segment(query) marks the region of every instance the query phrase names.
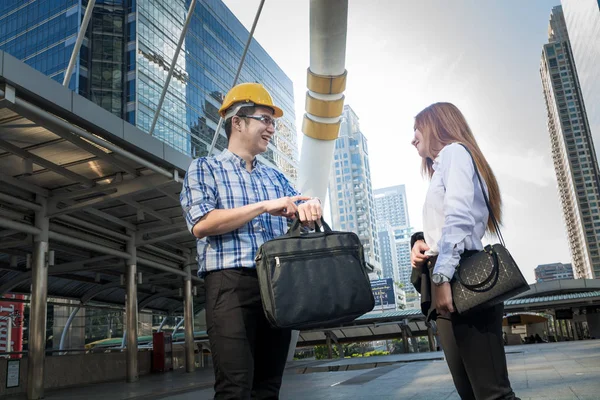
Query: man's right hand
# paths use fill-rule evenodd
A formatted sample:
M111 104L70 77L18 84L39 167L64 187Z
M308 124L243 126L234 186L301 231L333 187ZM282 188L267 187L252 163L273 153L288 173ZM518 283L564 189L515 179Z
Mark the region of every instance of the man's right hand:
M425 251L429 250L429 246L422 240L417 240L411 250L411 264L413 268L421 268L430 256L424 255Z
M288 218L293 218L297 211L297 207L295 202L300 201L307 201L312 198L308 196L297 195L299 196L287 197L283 197L278 199L272 200L268 200L264 202L265 210L268 213L273 216L282 216Z

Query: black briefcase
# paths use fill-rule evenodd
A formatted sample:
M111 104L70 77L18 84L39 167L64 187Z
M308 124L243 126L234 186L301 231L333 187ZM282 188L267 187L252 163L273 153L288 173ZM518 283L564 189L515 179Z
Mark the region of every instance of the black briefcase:
M355 233L333 231L321 218L322 232L318 229L314 232L306 233L302 231L300 221L296 219L286 234L262 244L256 256L256 263L262 301L265 314L272 326L279 328L303 329L327 327L351 321L374 308L374 301L361 242Z

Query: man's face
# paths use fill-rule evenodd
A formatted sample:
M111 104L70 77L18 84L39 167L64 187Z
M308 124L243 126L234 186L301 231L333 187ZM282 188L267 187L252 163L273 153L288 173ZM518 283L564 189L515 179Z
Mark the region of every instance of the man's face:
M241 135L242 139L250 152L253 154L260 154L266 151L269 143L275 133L275 120L271 109L263 107L257 107L255 111L252 115L245 115L242 119L246 121L240 124L242 130Z

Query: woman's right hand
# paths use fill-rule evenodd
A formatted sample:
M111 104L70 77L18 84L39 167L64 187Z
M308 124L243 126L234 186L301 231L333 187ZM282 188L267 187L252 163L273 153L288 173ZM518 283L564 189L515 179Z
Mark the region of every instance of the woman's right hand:
M427 260L430 257L424 254L428 249L429 251L429 246L422 240L417 240L411 250L411 264L413 268L421 268Z

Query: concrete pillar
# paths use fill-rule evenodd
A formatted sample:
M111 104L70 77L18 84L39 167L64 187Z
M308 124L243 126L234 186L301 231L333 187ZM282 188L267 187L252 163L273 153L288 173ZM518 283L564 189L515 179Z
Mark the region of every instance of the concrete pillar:
M407 328L408 327L404 326L402 328L402 335L404 351L405 353L409 353L410 352L408 338Z
M195 368L194 323L193 301L192 292L191 268L187 264L185 271L187 275L184 279L184 311L185 343L185 349L186 371L189 373L194 372Z
M595 339L599 339L600 337L600 313L592 313L588 312L586 315L586 319L588 327L589 335Z
M435 340L432 327L430 325L427 330L428 335L429 349L431 351L436 351Z
M328 354L328 359L332 359L333 358L332 345L332 341L329 332L325 332L326 338L326 342Z
M137 281L135 235L131 234L132 238L127 243L127 250L130 255L130 258L127 263L127 284L126 307L126 325L127 333L126 342L127 346L126 353L126 368L127 382L131 383L138 381L139 377L138 370L138 336Z
M560 339L561 334L559 328L559 323L555 316L553 319L553 323L554 327L556 340L557 342L561 340Z
M42 205L41 210L35 212L35 226L41 230L40 234L35 236L34 241L32 272L32 284L29 323L28 379L27 392L27 398L31 400L44 398L44 374L47 312L48 265L48 240L49 220L46 214L46 199L37 195L36 202Z

